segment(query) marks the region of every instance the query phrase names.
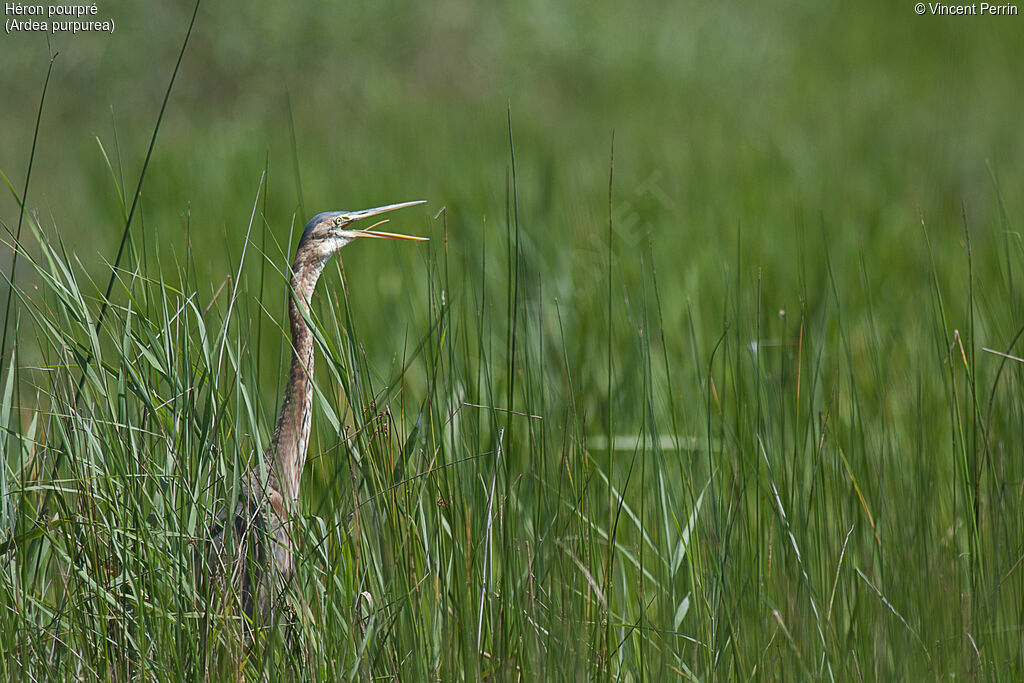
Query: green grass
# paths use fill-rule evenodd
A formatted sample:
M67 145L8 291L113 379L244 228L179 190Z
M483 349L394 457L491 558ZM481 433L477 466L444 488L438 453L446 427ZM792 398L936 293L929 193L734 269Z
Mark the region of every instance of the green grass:
M33 146L34 116L45 69L23 52L1 72L31 105L0 116L14 133L0 141L11 196L2 207L3 242L19 254L0 383L0 674L4 679L229 679L317 679L914 680L959 677L1014 681L1024 676L1021 624L1024 607L1024 362L998 354L1022 355L1021 143L1012 23L935 21L870 6L860 12L777 3L747 12L657 2L639 14L579 7L413 12L385 4L342 16L267 12L244 19L204 5L158 132L119 269L111 269L188 16L165 10L180 34L156 37L126 28L153 17L125 8L95 80L116 86L112 95L85 93L63 62L89 64L92 37L61 47ZM318 357L313 435L302 495L298 565L286 612L246 653L232 637L238 617L206 587L194 564L214 516L268 444L288 358L283 298L291 253L309 213L422 198L430 205L393 214L394 230L431 236L429 244L354 243L327 270L313 305ZM160 60L158 73L136 58L141 52Z

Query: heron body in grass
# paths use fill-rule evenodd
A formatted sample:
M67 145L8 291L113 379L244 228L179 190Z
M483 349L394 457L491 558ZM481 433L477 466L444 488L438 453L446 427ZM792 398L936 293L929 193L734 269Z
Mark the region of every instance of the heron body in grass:
M308 324L310 302L318 280L330 258L356 238L397 239L423 241L427 238L374 231L377 224L363 229L351 227L357 222L390 211L424 203L412 201L359 211L339 211L320 213L309 221L301 238L292 267L289 295L289 317L293 351L287 384L273 436L264 458L265 473L255 464L244 474L238 500L221 515L214 533L211 563L230 595L235 592L248 619L255 623L266 622L271 613L273 600L295 569L290 526L297 503L310 434L313 396L314 340Z

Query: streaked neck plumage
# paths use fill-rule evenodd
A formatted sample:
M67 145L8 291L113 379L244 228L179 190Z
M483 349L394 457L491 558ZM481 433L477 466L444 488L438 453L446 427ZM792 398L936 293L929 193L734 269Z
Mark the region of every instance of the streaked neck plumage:
M298 496L301 478L306 458L311 426L313 388L314 346L312 333L305 320L309 315L310 300L327 260L314 254L304 255L301 243L292 267L291 292L289 299L289 312L293 349L291 365L284 397L272 441L268 449L266 459L270 469L269 487L280 493L286 505L291 505Z

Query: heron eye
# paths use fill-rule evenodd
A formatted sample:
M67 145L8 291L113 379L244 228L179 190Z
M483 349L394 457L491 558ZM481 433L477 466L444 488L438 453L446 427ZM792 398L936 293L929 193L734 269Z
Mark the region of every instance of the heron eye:
M336 217L334 220L334 224L337 226L341 226L343 224L343 220L342 217Z

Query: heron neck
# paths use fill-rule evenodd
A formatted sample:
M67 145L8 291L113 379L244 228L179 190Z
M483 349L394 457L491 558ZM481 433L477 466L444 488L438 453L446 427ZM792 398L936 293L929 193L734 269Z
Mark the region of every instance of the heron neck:
M293 295L289 297L289 314L293 351L288 380L268 459L271 464L271 485L276 484L286 502L290 502L298 497L300 481L306 458L311 425L313 390L314 345L311 331L304 318L308 316L311 297L324 266L324 262L302 263L298 257L293 267L291 286Z

